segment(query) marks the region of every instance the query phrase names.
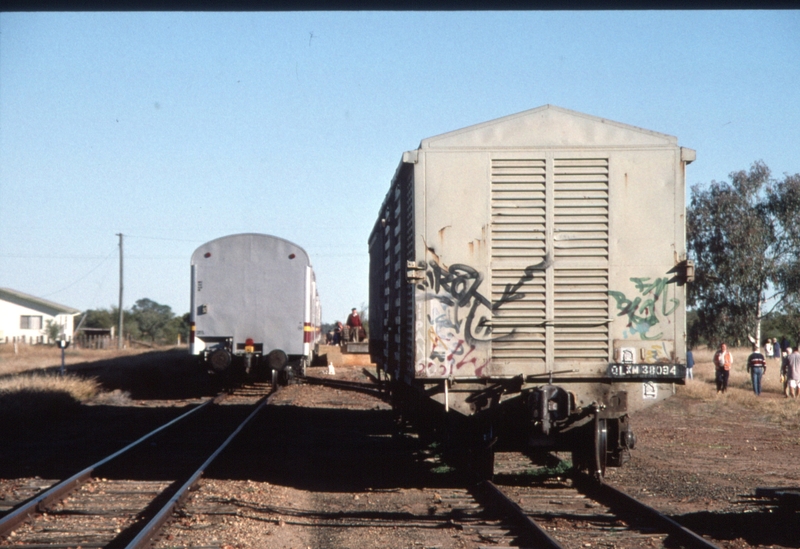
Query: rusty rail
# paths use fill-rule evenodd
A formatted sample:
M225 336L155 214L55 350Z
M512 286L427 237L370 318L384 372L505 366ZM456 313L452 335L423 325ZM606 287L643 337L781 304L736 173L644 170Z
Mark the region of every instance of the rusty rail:
M640 517L645 516L665 534L678 540L682 547L702 549L719 549L718 546L692 531L684 527L672 519L616 488L583 474L577 474L573 476L575 487L588 496L607 505L621 516L627 514ZM516 503L491 481L484 481L476 488L483 494L502 509L514 520L526 529L537 541L537 546L546 549L563 549L563 545L552 537Z
M0 520L0 535L4 535L13 530L16 526L25 521L38 512L43 512L52 502L62 499L90 478L94 470L116 458L174 424L181 421L215 401L219 397L215 397L207 400L201 404L138 439L125 447L63 481L58 483L10 512Z
M599 482L585 474L575 475L576 485L581 487L588 494L600 501L604 501L612 508L619 508L639 516L643 515L648 516L668 534L683 542L688 547L702 549L721 549L717 545L707 540L698 534L681 525L669 517L620 490L604 482Z
M141 530L137 536L127 545L125 549L137 549L149 547L152 539L164 524L168 521L174 510L185 498L191 489L200 479L208 467L250 421L254 417L259 413L277 391L277 389L259 401L251 413L234 431L190 477L169 500Z

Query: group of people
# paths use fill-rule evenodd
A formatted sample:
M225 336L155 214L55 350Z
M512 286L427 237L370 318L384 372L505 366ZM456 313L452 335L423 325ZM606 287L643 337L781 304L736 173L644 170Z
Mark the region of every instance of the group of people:
M788 340L784 337L781 342L778 342L777 338L769 338L765 341L764 348L766 356L775 359L782 359L782 351L787 354L791 354L791 349Z
M787 347L786 352L781 364L781 378L784 388L784 395L787 397L797 398L800 393L800 349L796 348L792 351L791 347Z
M360 342L366 339L366 332L358 312L356 308L353 308L348 316L344 326L341 321L337 321L335 329L328 332L326 338L328 344L339 345L351 342Z
M766 357L761 351L757 344L753 345L752 351L747 360L746 368L751 377L754 392L758 397L761 393L762 380L767 368L767 357L781 360L781 367L780 372L785 396L795 398L800 395L800 349L792 349L786 340L779 344L775 338L765 344ZM728 349L726 344L722 343L714 355L713 361L715 368L715 382L718 395L727 391L730 372L733 362L733 355ZM775 354L776 347L779 353Z

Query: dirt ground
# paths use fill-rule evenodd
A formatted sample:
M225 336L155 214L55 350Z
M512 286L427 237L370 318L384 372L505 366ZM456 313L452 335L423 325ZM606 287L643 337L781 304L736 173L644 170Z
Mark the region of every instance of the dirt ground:
M416 547L431 546L426 525L398 532L389 525L370 522L359 528L343 528L330 535L332 539L308 538L306 532L323 519L307 510L326 510L326 518L340 516L347 525L382 511L382 516L419 517L436 508L437 487L432 477L414 477L415 469L402 469L411 454L392 445L390 406L373 396L298 384L285 394L285 406L259 427L283 442L266 449L249 437L225 460L211 470L188 505L197 507L175 523L160 547L203 545L215 541L221 547ZM737 351L729 391L721 395L714 391L711 352L696 352L695 379L677 387L676 396L631 417L637 443L630 462L620 469L608 469L606 480L657 508L690 528L713 537L721 547L742 549L752 547L800 547L800 534L787 533L785 521L800 523L797 513L784 518L752 498L756 487L800 487L800 401L783 397L776 363L768 362L764 393L756 398L743 368L746 351ZM0 426L0 511L29 496L49 479L63 478L125 444L213 390L179 351L109 359L100 363L76 363L69 368L97 378L108 392L104 398L47 419ZM455 529L439 528L439 547L487 547ZM366 382L370 379L362 366L338 367L330 378ZM290 449L290 442L306 424L317 426L305 434L306 445ZM294 414L304 408L303 416L290 415L296 427L280 421L281 414ZM385 476L386 470L407 471L392 479ZM218 511L205 515L201 511L211 505ZM320 375L328 375L325 367L311 369ZM375 455L386 462L376 468Z
M695 379L678 388L676 396L637 414L632 419L638 442L631 461L625 467L608 471L607 480L680 521L684 525L702 532L713 532L715 539L724 541L723 547L800 547L800 515L781 516L752 497L757 487L800 487L800 401L783 396L778 363L769 359L761 396L755 396L745 365L749 350L734 351L734 366L728 391L719 395L715 389L711 350L696 352Z

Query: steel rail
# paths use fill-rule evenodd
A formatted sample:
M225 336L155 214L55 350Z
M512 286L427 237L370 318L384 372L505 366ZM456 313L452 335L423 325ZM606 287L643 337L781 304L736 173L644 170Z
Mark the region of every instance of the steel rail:
M0 520L0 535L4 535L29 518L36 512L44 511L52 502L61 499L91 477L92 471L116 458L160 432L214 402L218 397L209 399L201 404L145 435L121 449L63 481L58 483L39 495L35 496L26 503L10 512Z
M648 516L663 529L666 534L682 541L684 547L689 547L701 549L720 549L718 546L694 532L684 527L672 519L609 484L598 482L587 475L580 475L576 480L576 486L589 495L600 501L604 499L613 507L623 507ZM543 528L491 481L483 481L478 487L508 513L530 531L541 545L537 546L548 549L563 549L563 545L546 533Z
M540 544L536 548L547 549L563 549L563 546L550 536L545 531L539 524L526 514L524 510L497 487L493 482L487 480L479 483L479 488L493 500L501 506L508 513L530 531Z
M277 391L273 391L272 393L262 398L251 413L222 444L192 475L178 490L170 499L140 531L138 535L127 545L125 549L135 549L149 547L151 541L161 527L167 522L174 510L188 494L190 489L196 484L207 468L261 409L267 404Z
M350 381L336 380L331 380L307 376L300 379L304 382L308 384L325 386L337 389L356 392L384 398L381 388L377 385Z
M672 535L686 543L688 547L695 547L701 549L720 549L718 546L692 531L688 529L669 517L620 490L604 482L598 482L587 475L579 475L575 479L580 486L588 491L598 493L599 497L610 501L611 505L622 506L647 515L662 527L668 535Z

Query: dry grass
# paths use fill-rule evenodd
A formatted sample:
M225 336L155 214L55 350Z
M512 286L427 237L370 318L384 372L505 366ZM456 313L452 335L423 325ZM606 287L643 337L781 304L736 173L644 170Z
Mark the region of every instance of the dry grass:
M58 369L61 364L61 349L54 346L44 345L16 345L9 343L0 345L0 376L25 372ZM141 348L125 349L82 349L70 347L65 350L65 364L68 365L87 362L93 362L137 355L152 351L152 349Z
M50 417L61 416L98 395L99 385L96 380L67 375L62 376L51 373L35 373L10 376L0 380L0 416L10 423L24 422L28 424L45 422Z
M727 394L716 395L715 372L713 361L714 349L696 349L693 354L695 359L694 380L687 380L687 384L677 389L685 395L693 399L713 401L723 408L728 402L752 409L754 413L761 414L773 421L787 425L787 427L800 426L800 400L784 399L783 394L783 387L780 381L780 361L767 358L767 368L762 381L762 394L759 398L754 395L750 376L746 370L747 358L752 351L748 348L730 349L733 356L733 365L730 374Z
M78 376L73 374L59 375L61 363L61 348L45 345L25 345L1 344L0 349L0 418L28 421L37 418L45 418L57 414L62 414L88 401L103 402L110 400L125 400L125 394L119 391L103 392L97 379ZM150 349L94 350L67 348L65 352L65 364L70 365L97 362L138 355L151 351Z
M762 384L763 396L757 397L753 394L750 378L746 371L746 360L750 353L748 348L731 349L735 361L730 376L728 393L717 396L714 382L713 349L695 349L694 354L696 364L694 368L695 380L689 380L685 386L679 386L678 391L690 398L712 402L721 409L729 402L749 408L773 421L800 428L800 400L788 400L783 398L783 390L779 377L780 366L778 361L767 359L767 369ZM35 345L20 345L15 349L13 344L1 344L0 349L0 400L8 402L11 394L18 394L32 405L40 406L41 395L49 393L60 399L74 403L103 399L105 395L96 380L70 376L43 375L57 372L61 364L61 350L53 346ZM127 349L89 350L69 348L65 351L65 361L67 365L107 361L132 356L131 367L137 367L138 363L147 360L146 353L152 353L152 349ZM105 377L126 375L120 362L114 360L113 372L104 372ZM5 406L0 402L0 414Z
M99 385L96 380L84 378L68 374L63 376L46 372L45 374L28 374L13 376L0 380L0 400L13 393L26 393L30 394L37 393L64 392L77 402L84 402L91 399L97 395L99 390Z

